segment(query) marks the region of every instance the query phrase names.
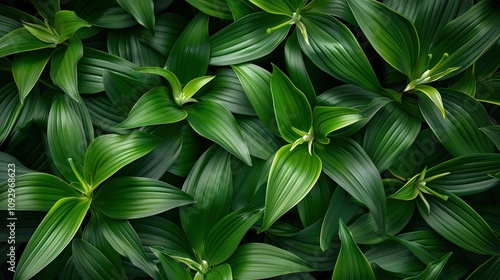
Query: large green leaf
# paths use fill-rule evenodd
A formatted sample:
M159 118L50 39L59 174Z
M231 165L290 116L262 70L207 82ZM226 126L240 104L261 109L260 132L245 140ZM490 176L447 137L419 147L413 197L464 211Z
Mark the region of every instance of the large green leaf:
M182 109L173 101L167 88L163 86L158 86L148 91L139 99L130 112L128 118L118 125L119 128L132 128L144 126L173 123L179 122L187 117L187 112Z
M91 200L87 198L81 198L70 197L63 198L56 202L38 227L28 243L22 255L19 260L14 279L29 279L55 259L71 241L81 224L90 206Z
M7 181L0 184L0 197L2 198L0 204L0 209L7 209L8 201L8 197L18 197L15 206L16 210L23 211L39 211L48 212L55 203L62 198L69 197L77 197L82 195L72 188L64 181L56 176L44 173L29 173L27 174L16 174L15 181L15 193L9 190L9 182Z
M128 221L117 221L109 218L102 214L95 212L93 212L97 219L105 237L110 244L119 254L128 258L136 266L145 272L154 279L161 279L157 265L153 261L145 252L141 243L139 237Z
M449 253L437 260L428 264L425 270L417 276L405 278L405 280L437 280L441 273L448 260L451 255L451 253Z
M462 15L444 26L441 31L436 36L436 41L432 44L430 52L433 56L430 62L431 67L435 65L442 57L444 53L448 53L449 57L442 62L434 71L438 73L452 67L461 67L461 69L452 73L454 75L464 71L494 44L498 41L500 30L500 17L498 16L500 9L499 5L493 0L486 0L479 2Z
M411 77L419 54L419 39L415 28L413 24L409 19L405 17L381 3L373 0L366 0L360 1L346 0L353 14L362 31L376 51L392 66L409 77Z
M53 102L48 119L47 136L48 150L54 163L58 169L70 183L74 183L79 182L68 161L70 157L76 167L80 168L83 164L85 152L87 148L87 144L82 122L75 112L64 98L60 97Z
M275 27L288 21L289 17L277 15L272 15L265 12L258 12L246 16L231 24L210 37L210 44L211 48L210 65L232 65L250 61L265 56L274 50L285 38L290 28L288 24L275 30L270 35L266 31L270 28Z
M409 148L416 138L420 130L420 121L409 114L405 111L396 103L389 103L376 114L368 124L366 130L363 144L363 148L377 167L378 171L382 172L389 168L397 159L399 155Z
M303 199L315 184L319 177L322 167L322 163L319 157L314 153L311 156L307 151L307 147L298 147L292 151L289 149L293 146L290 144L284 146L276 153L270 170L267 188L263 223L259 231L261 232L266 230L280 217Z
M281 144L280 139L267 129L261 121L256 118L247 117L243 118L238 118L237 120L241 130L243 136L248 146L250 154L255 157L266 160L276 151L280 148Z
M485 110L481 104L469 96L461 92L447 89L440 89L446 114L446 118L443 119L441 113L428 98L420 98L420 109L426 121L446 149L454 156L460 156L475 153L495 152L495 148L492 142L478 128L491 125Z
M242 86L249 100L257 115L264 125L277 135L279 135L274 112L272 96L270 88L271 73L257 65L253 64L242 64L231 66L235 71Z
M136 131L126 135L109 134L98 137L90 144L86 153L83 166L84 166L86 183L92 188L96 188L97 186L124 166L152 151L161 139L153 135L143 132Z
M120 30L108 32L107 41L107 48L109 53L121 57L130 61L139 66L152 66L163 67L166 61L166 57L164 57L154 49L140 41L139 32L124 32Z
M243 280L262 279L298 272L303 272L314 271L314 269L307 263L297 256L287 251L271 245L263 243L247 243L247 244L240 246L227 262L231 266L234 278Z
M205 244L209 232L215 225L220 220L230 212L233 189L232 180L232 174L230 164L230 154L217 146L213 146L198 159L185 181L182 189L193 197L196 202L194 205L187 206L180 209L181 219L182 226L190 242L194 252L199 256L204 256Z
M135 18L137 22L147 28L149 32L153 33L155 24L154 5L153 0L116 0L119 5L126 11L132 15Z
M217 18L226 19L230 20L233 19L231 12L227 3L223 0L187 0L187 2L204 13Z
M324 218L330 203L332 197L330 179L323 175L322 177L321 174L315 185L311 190L297 205L297 210L299 214L302 225L306 228L323 219Z
M24 103L24 100L33 88L40 77L46 65L52 54L52 50L41 50L36 52L28 52L19 54L14 57L12 64L12 73L16 82L19 92L19 96L21 103Z
M361 111L354 109L345 107L327 106L316 106L314 109L314 121L316 136L320 137L325 138L332 132L340 129L357 122L365 118L365 117Z
M186 25L188 21L183 17L177 14L169 13L163 13L156 16L155 24L154 35L150 33L146 30L142 30L137 33L140 41L148 46L153 49L164 57L168 57L169 54L175 42L183 29Z
M434 196L425 196L430 206L430 212L427 211L427 207L422 200L417 199L417 203L420 213L426 222L437 232L445 238L457 245L465 249L478 254L493 255L498 255L500 252L500 241L491 228L478 213L465 202L455 195L445 190L439 190L438 192L449 197L446 201Z
M341 247L339 255L334 268L332 279L336 280L339 279L376 279L370 264L355 242L351 233L342 220L338 220L340 224L339 229L339 235L341 242Z
M93 205L97 207L110 218L119 220L124 219L133 219L151 216L171 209L177 207L193 203L191 196L169 184L161 181L142 177L119 177L107 181L99 190L93 201Z
M305 6L304 10L305 12L322 13L322 14L334 16L343 20L351 24L355 25L356 21L350 9L345 0L312 0Z
M11 82L0 88L0 118L3 120L0 124L0 145L5 141L14 127L21 113L23 106L19 99L18 91L14 82Z
M229 214L219 221L209 232L206 241L206 247L204 259L212 266L217 265L225 261L232 255L247 232L250 228L261 216L262 210L258 209L253 211L248 207L244 207Z
M8 56L12 54L48 48L55 48L56 44L45 43L39 40L34 36L25 28L18 28L8 33L0 38L0 57Z
M209 280L233 280L231 268L229 264L223 264L209 270L204 276L204 279Z
M59 37L58 39L58 43L65 41L70 38L81 28L86 27L92 26L84 20L77 16L74 11L61 10L55 14L54 27Z
M270 82L271 91L273 100L274 111L276 116L276 121L281 135L287 142L292 143L302 136L297 133L294 128L307 133L311 130L313 122L312 117L312 111L309 103L306 97L290 80L279 68L273 65L273 73Z
M298 36L300 45L305 54L310 58L315 65L327 73L340 80L373 91L380 91L381 87L377 78L367 58L354 36L348 28L338 20L330 16L313 13L306 14L304 13L301 20L307 29L309 40L309 44L307 44L302 36Z
M63 57L59 64L55 64L53 59L52 61L51 70L52 72L55 68L54 84L62 88L66 94L67 94L76 101L79 101L77 95L79 95L78 87L77 66L78 62L83 56L83 46L81 40L78 38L73 38L70 42L67 48L64 53Z
M205 75L207 70L210 58L210 43L208 33L208 25L209 17L203 13L199 13L184 29L176 41L169 55L165 68L175 73L181 83L185 85L195 78Z
M260 8L269 13L290 16L296 11L298 7L292 7L288 5L292 3L286 3L288 2L284 0L267 1L263 0L249 0L250 2Z
M487 135L499 150L500 150L500 125L497 125L493 126L481 127L480 130Z
M467 279L468 280L478 279L487 280L494 280L499 278L500 276L500 257L498 256L493 256L488 260L471 273Z
M43 24L43 22L35 16L20 10L8 5L0 4L0 37L2 37L9 32L22 27L22 21Z
M168 280L192 280L191 276L188 271L171 257L163 253L163 251L159 249L154 247L150 247L151 250L159 260L163 268L164 273Z
M204 101L190 105L184 109L188 112L188 121L192 128L199 134L215 142L248 165L251 165L250 153L241 133L240 129L234 117L229 110L222 106L211 101Z
M316 146L316 150L323 163L323 171L343 188L356 199L360 201L368 208L375 218L379 230L379 234L383 237L386 217L386 207L384 189L380 175L375 166L363 149L357 143L350 139L342 137L333 137L329 146Z
M124 279L125 277L120 270L117 269L104 254L91 244L81 239L74 239L72 242L72 255L75 266L81 277L88 280L97 279Z

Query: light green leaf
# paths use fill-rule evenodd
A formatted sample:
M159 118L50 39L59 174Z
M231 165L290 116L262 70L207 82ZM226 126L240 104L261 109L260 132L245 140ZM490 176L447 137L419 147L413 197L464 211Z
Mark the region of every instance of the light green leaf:
M244 207L227 215L216 224L213 227L208 234L205 245L205 254L203 257L208 263L211 266L217 265L227 260L234 252L247 232L261 216L262 210L258 209L253 211L248 207Z
M34 36L25 28L18 28L8 33L0 38L0 57L4 57L12 54L42 49L49 48L55 48L56 44L45 43L39 40Z
M350 139L342 137L333 137L329 146L316 146L316 150L323 163L323 171L357 200L361 202L368 208L375 218L379 231L380 236L384 236L386 215L386 207L384 189L380 175L375 166L363 149L357 143Z
M157 265L153 261L145 252L141 243L139 237L128 221L117 221L109 218L104 215L94 211L92 214L97 216L98 222L102 230L105 237L110 244L119 254L128 258L136 266L145 272L154 279L161 279Z
M47 139L48 150L54 163L63 176L71 183L77 183L73 186L80 188L82 192L85 187L78 184L79 181L67 159L71 158L76 168L81 168L84 160L84 157L87 146L86 138L81 120L65 99L59 96L52 104L48 118Z
M103 184L94 198L93 205L99 208L105 214L109 217L116 220L143 218L164 212L174 208L189 204L194 202L191 196L183 192L170 184L157 180L143 177L119 177L110 180Z
M443 269L452 253L450 252L439 259L433 262L429 263L424 271L418 275L417 276L405 278L405 280L436 280L440 276L441 272Z
M209 101L204 101L190 105L184 109L188 112L188 121L191 126L198 134L215 142L241 160L247 165L251 165L250 153L241 133L240 129L234 117L229 110L219 104Z
M155 20L154 9L154 5L153 0L116 0L119 5L126 11L132 15L138 23L147 28L150 33L154 33Z
M34 23L43 24L43 22L35 16L28 13L22 11L11 6L0 4L0 37L2 37L11 31L22 27L22 21L26 22L30 22Z
M467 278L467 280L479 279L486 280L494 280L499 278L500 276L500 257L498 256L494 256L485 262L470 274Z
M140 67L142 68L136 69L137 72L151 74L162 76L164 78L169 82L172 88L172 93L174 97L175 98L180 97L182 88L181 84L179 80L175 74L172 71L158 67Z
M180 108L172 101L169 93L166 87L158 86L148 91L139 99L130 112L128 117L116 127L121 128L133 128L143 126L174 123L181 121L187 117L187 112Z
M94 189L101 183L112 175L124 166L150 152L159 143L160 139L153 135L143 132L136 131L126 135L107 134L97 137L89 146L85 155L84 163L85 177L86 182L90 187Z
M351 31L346 26L336 19L330 16L313 13L304 13L301 20L307 29L310 44L305 43L303 36L299 36L299 43L303 51L316 66L330 75L342 81L359 86L368 90L377 92L382 90L378 80L369 62Z
M193 97L201 88L215 78L215 76L203 76L201 77L195 78L187 83L182 90L181 95L181 100L187 101Z
M168 58L165 68L175 73L181 83L187 86L188 82L198 77L206 75L207 70L210 58L210 42L208 34L208 27L209 17L205 14L199 13L184 29L173 46ZM196 68L192 66L196 64Z
M287 251L271 245L263 243L247 243L247 244L240 246L227 262L231 266L234 278L244 280L255 280L268 278L281 275L284 275L296 272L305 272L314 271L314 269L307 263L297 256Z
M297 133L293 128L300 130L304 132L309 132L313 124L312 117L312 111L309 102L305 96L290 80L279 68L273 65L273 73L270 82L271 91L273 100L274 111L276 116L276 121L281 135L287 142L292 143L302 136Z
M187 270L173 259L158 248L150 247L151 250L159 260L163 268L163 272L168 280L192 280L191 276Z
M292 151L289 149L293 146L290 144L284 146L276 153L270 170L266 194L265 208L263 222L259 232L265 231L279 218L304 198L314 185L318 179L322 168L322 163L319 157L314 153L311 156L307 151L307 147L298 147Z
M265 56L274 50L285 38L290 28L288 24L275 30L270 35L266 32L268 28L273 28L288 21L289 17L277 15L271 15L265 12L253 13L244 17L224 28L210 37L210 44L211 48L210 65L232 65L250 61Z
M426 222L437 232L442 236L451 242L465 249L478 254L491 255L498 255L500 251L500 241L491 228L478 213L465 202L455 195L445 190L438 190L439 193L449 197L446 201L434 196L425 196L430 206L430 213L423 202L418 198L417 203L420 213Z
M294 12L296 12L299 7L292 7L284 0L267 1L263 0L249 0L250 2L265 11L269 13L283 15L289 16L291 17Z
M82 278L87 280L100 279L123 279L127 277L111 263L109 259L107 259L105 255L95 247L89 243L81 239L74 239L72 242L72 255L75 267Z
M256 7L249 2L249 0L242 0L244 1L238 0L226 0L228 6L232 14L233 18L235 21L247 15L257 11L257 7Z
M494 143L498 150L499 149L500 151L500 125L497 125L493 126L481 127L480 130L488 136L490 140Z
M77 97L79 94L78 87L77 66L78 62L83 56L83 46L80 38L74 37L71 41L64 53L63 57L59 64L52 62L51 71L55 71L54 80L54 84L62 88L66 94L79 103L79 98Z
M327 106L316 106L314 109L314 121L316 136L320 137L325 138L332 132L340 129L357 122L365 118L365 117L361 111L354 109L345 107Z
M90 206L91 200L87 198L81 198L70 197L63 198L56 202L38 227L28 243L22 255L19 260L14 279L29 279L35 275L57 257L71 241L81 224Z
M353 279L376 279L370 264L355 242L351 233L342 220L338 220L340 224L339 229L339 235L341 242L341 247L339 255L334 268L332 279L336 280L339 279Z
M379 2L372 0L355 1L351 0L346 0L356 20L364 34L375 50L380 54L382 58L399 71L409 77L412 77L412 73L417 61L420 47L417 32L412 22L407 18Z
M35 52L29 52L18 54L14 57L12 64L12 73L17 86L19 91L19 96L21 103L24 103L24 99L25 99L35 85L43 71L46 65L52 54L52 50L42 50Z
M59 35L58 42L59 43L63 42L72 37L75 33L77 31L81 28L85 27L89 27L92 25L87 22L76 15L74 11L61 10L55 14L55 18L54 27L58 35Z
M53 175L35 172L21 175L17 174L15 178L15 190L14 197L20 197L16 201L16 210L21 211L39 211L48 212L57 201L66 197L78 197L82 194L70 187L68 183ZM12 191L9 190L9 182L7 181L0 183L0 198L1 196L0 209L6 210L8 205L8 197L11 197Z
M420 98L420 109L426 121L446 149L455 157L475 153L495 152L495 148L492 142L479 129L480 127L489 126L491 125L485 110L481 104L469 96L461 92L445 89L440 89L440 91L446 113L446 119L442 119L442 114L430 100L426 98Z
M34 36L39 40L45 43L53 44L57 44L58 42L58 35L54 28L47 23L49 22L45 22L45 25L33 23L24 22L23 24L25 29L27 30Z
M211 269L204 275L204 279L207 280L233 280L231 268L229 264L223 264Z
M363 148L377 167L378 171L382 172L388 169L398 158L402 153L410 147L415 140L420 130L421 125L419 120L412 116L398 105L394 102L388 104L377 113L367 125L363 144Z
M230 165L230 154L218 146L214 145L203 154L192 168L184 183L182 190L192 196L196 202L194 205L187 206L180 209L180 214L182 226L190 242L194 252L198 256L204 256L206 240L210 230L225 216L230 212L231 203L233 191L231 166Z
M418 85L412 89L415 91L419 91L415 93L419 96L419 99L427 98L438 108L442 115L443 119L446 117L445 113L445 109L443 103L440 93L437 89L431 86L425 85Z
M232 20L233 18L231 12L227 3L223 0L186 0L188 3L204 13L217 18Z

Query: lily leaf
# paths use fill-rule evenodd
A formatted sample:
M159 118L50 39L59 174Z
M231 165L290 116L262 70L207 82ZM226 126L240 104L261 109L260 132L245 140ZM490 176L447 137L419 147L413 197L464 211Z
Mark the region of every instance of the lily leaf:
M178 263L172 258L166 254L164 254L162 250L154 247L150 247L151 250L159 260L165 274L168 280L192 280L192 278L188 271Z
M45 43L39 40L34 36L24 27L13 30L0 38L0 57L4 57L12 54L48 48L55 48L57 44L51 43Z
M265 11L272 14L276 14L290 16L300 7L291 7L287 1L283 0L268 1L262 0L250 0L250 2Z
M12 64L12 71L14 79L18 88L21 104L23 104L26 97L28 95L35 85L42 73L52 54L52 50L42 50L35 52L30 52L17 54L14 58Z
M365 118L364 114L360 111L355 109L345 107L329 106L316 106L314 109L314 119L315 129L317 136L325 138L332 132L340 129L357 122Z
M51 70L55 69L54 84L62 88L66 94L79 103L79 98L77 97L79 94L78 88L77 67L78 62L83 56L83 46L81 41L79 37L74 37L70 42L67 49L65 50L64 55L62 59L58 65L54 65L54 60L52 61Z
M154 33L155 19L154 9L154 5L153 0L142 0L138 1L130 0L116 0L119 5L126 11L132 15L138 23L147 28L150 33Z
M55 15L54 27L59 37L58 39L58 43L63 42L72 37L75 33L77 31L81 28L85 27L89 27L92 25L87 22L76 15L74 11L60 10Z
M91 244L81 239L74 239L72 242L72 255L75 266L82 278L86 280L97 279L121 279L125 277L106 257L104 254Z
M229 264L223 264L211 269L204 275L204 279L207 280L233 280L231 268Z
M418 91L417 95L421 98L426 98L430 99L439 110L441 112L443 119L446 117L445 112L445 110L441 96L438 90L431 86L425 85L418 85L412 89L415 91Z
M226 19L230 20L233 19L231 12L228 5L225 0L185 0L190 4L204 13L217 18Z
M433 262L429 263L424 271L418 275L417 276L405 278L405 280L436 280L440 276L441 272L443 269L452 253L448 253L439 259Z

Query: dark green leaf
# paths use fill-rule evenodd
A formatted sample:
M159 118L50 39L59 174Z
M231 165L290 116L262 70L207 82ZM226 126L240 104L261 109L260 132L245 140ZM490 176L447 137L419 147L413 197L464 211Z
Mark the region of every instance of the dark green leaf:
M325 176L320 176L315 185L311 190L297 205L297 209L303 226L306 228L312 225L322 219L325 215L329 206L330 200L332 195L331 191L331 187L329 183L329 179Z
M12 73L16 82L19 92L19 98L23 104L26 97L34 87L52 54L52 50L39 50L41 51L23 53L16 55L12 63Z
M2 57L13 54L18 53L48 48L54 48L57 46L55 44L51 44L45 43L39 40L34 36L25 28L20 28L12 31L8 33L0 38L0 57Z
M226 264L223 264L211 269L204 275L204 279L209 280L233 280L232 273L230 265Z
M475 99L479 101L496 105L500 105L500 96L499 92L500 84L500 75L498 74L491 77L482 81L478 82L475 95Z
M478 279L487 280L494 280L499 278L500 276L500 257L498 256L493 256L488 260L471 273L467 279L468 280Z
M76 101L78 102L79 100L77 96L79 95L78 86L78 77L77 66L78 62L83 56L83 46L81 40L78 38L73 38L65 51L64 56L61 61L59 65L55 65L52 62L51 69L55 71L54 78L53 77L54 84L62 88L66 94L67 94Z
M304 11L309 12L318 13L322 13L322 14L334 16L344 20L349 23L355 25L356 21L350 9L345 0L312 0L305 6Z
M117 2L123 9L129 13L135 18L137 22L147 28L149 32L153 33L155 24L154 5L153 0L142 0L138 1L134 0L117 0Z
M229 110L219 104L209 101L203 101L186 107L186 111L188 112L188 121L192 128L199 134L215 142L248 165L251 165L250 153L241 133L239 126Z
M293 254L287 251L268 244L260 243L249 243L239 247L227 262L231 266L234 278L243 280L262 279L298 272L306 272L315 270L312 267L300 258Z
M43 24L43 22L39 19L37 17L8 5L0 4L0 37L2 37L6 34L16 29L23 27L22 21L34 23Z
M495 125L497 126L493 126L481 127L480 130L486 134L499 150L500 150L500 125Z
M75 33L77 31L81 28L86 27L92 26L87 22L76 15L74 11L61 10L55 14L55 18L54 27L59 37L58 39L58 43L63 42L72 37Z
M266 160L275 152L280 148L281 144L278 138L268 130L260 120L256 118L244 117L246 118L238 118L237 120L241 130L243 138L244 138L248 146L249 151L252 156L265 160Z
M172 258L166 254L164 254L161 250L157 248L151 247L151 251L155 254L163 268L164 273L168 280L192 280L191 276L187 270L178 263Z
M14 82L12 82L0 88L0 118L3 122L0 122L0 146L5 140L9 135L21 113L23 106L20 101L18 91Z
M235 21L247 15L257 11L257 7L256 7L249 2L249 0L242 0L244 1L238 0L226 0L227 3Z
M86 279L90 280L97 279L123 279L125 277L106 257L103 253L86 241L79 239L74 239L72 243L72 253L74 264L82 279Z
M268 1L262 0L249 0L250 2L265 11L269 13L283 15L290 16L300 7L292 7L288 5L292 3L287 3L287 1L283 0Z
M433 262L429 263L425 270L420 274L416 276L412 277L405 278L405 280L437 280L441 273L448 260L451 255L451 253L450 253Z
M19 260L14 279L30 279L59 255L63 250L71 241L81 224L90 206L91 200L86 198L81 198L70 197L63 198L56 202L38 227L28 243L22 255Z
M107 48L110 54L116 55L128 60L139 66L155 66L159 67L165 65L166 58L162 56L154 49L140 41L140 37L136 34L140 32L124 32L120 30L115 31L109 31L107 39Z
M275 30L270 34L266 33L267 29L275 27L288 21L289 17L277 15L271 15L265 12L258 12L246 16L231 24L210 37L211 52L210 61L210 65L232 65L250 61L265 56L274 50L285 38L290 28L288 24Z
M476 92L476 80L473 72L470 68L468 69L467 69L462 78L456 83L450 86L449 88L452 89L460 91L470 96L474 97Z
M187 2L204 13L217 18L225 19L229 19L229 20L233 19L231 12L227 3L223 0L187 0Z
M266 230L280 217L303 199L315 184L319 177L322 167L322 163L319 157L314 153L310 155L305 147L298 147L292 151L289 149L293 146L291 144L283 146L276 154L270 170L267 188L263 223L259 231L261 232Z

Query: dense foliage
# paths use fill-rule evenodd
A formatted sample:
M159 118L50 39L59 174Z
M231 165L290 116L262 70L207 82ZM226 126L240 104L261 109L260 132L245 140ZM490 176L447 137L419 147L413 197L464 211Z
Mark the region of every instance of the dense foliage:
M1 257L2 277L18 279L207 279L500 279L500 73L500 3L493 0L186 0L74 0L10 1L0 6L0 208L2 212Z

